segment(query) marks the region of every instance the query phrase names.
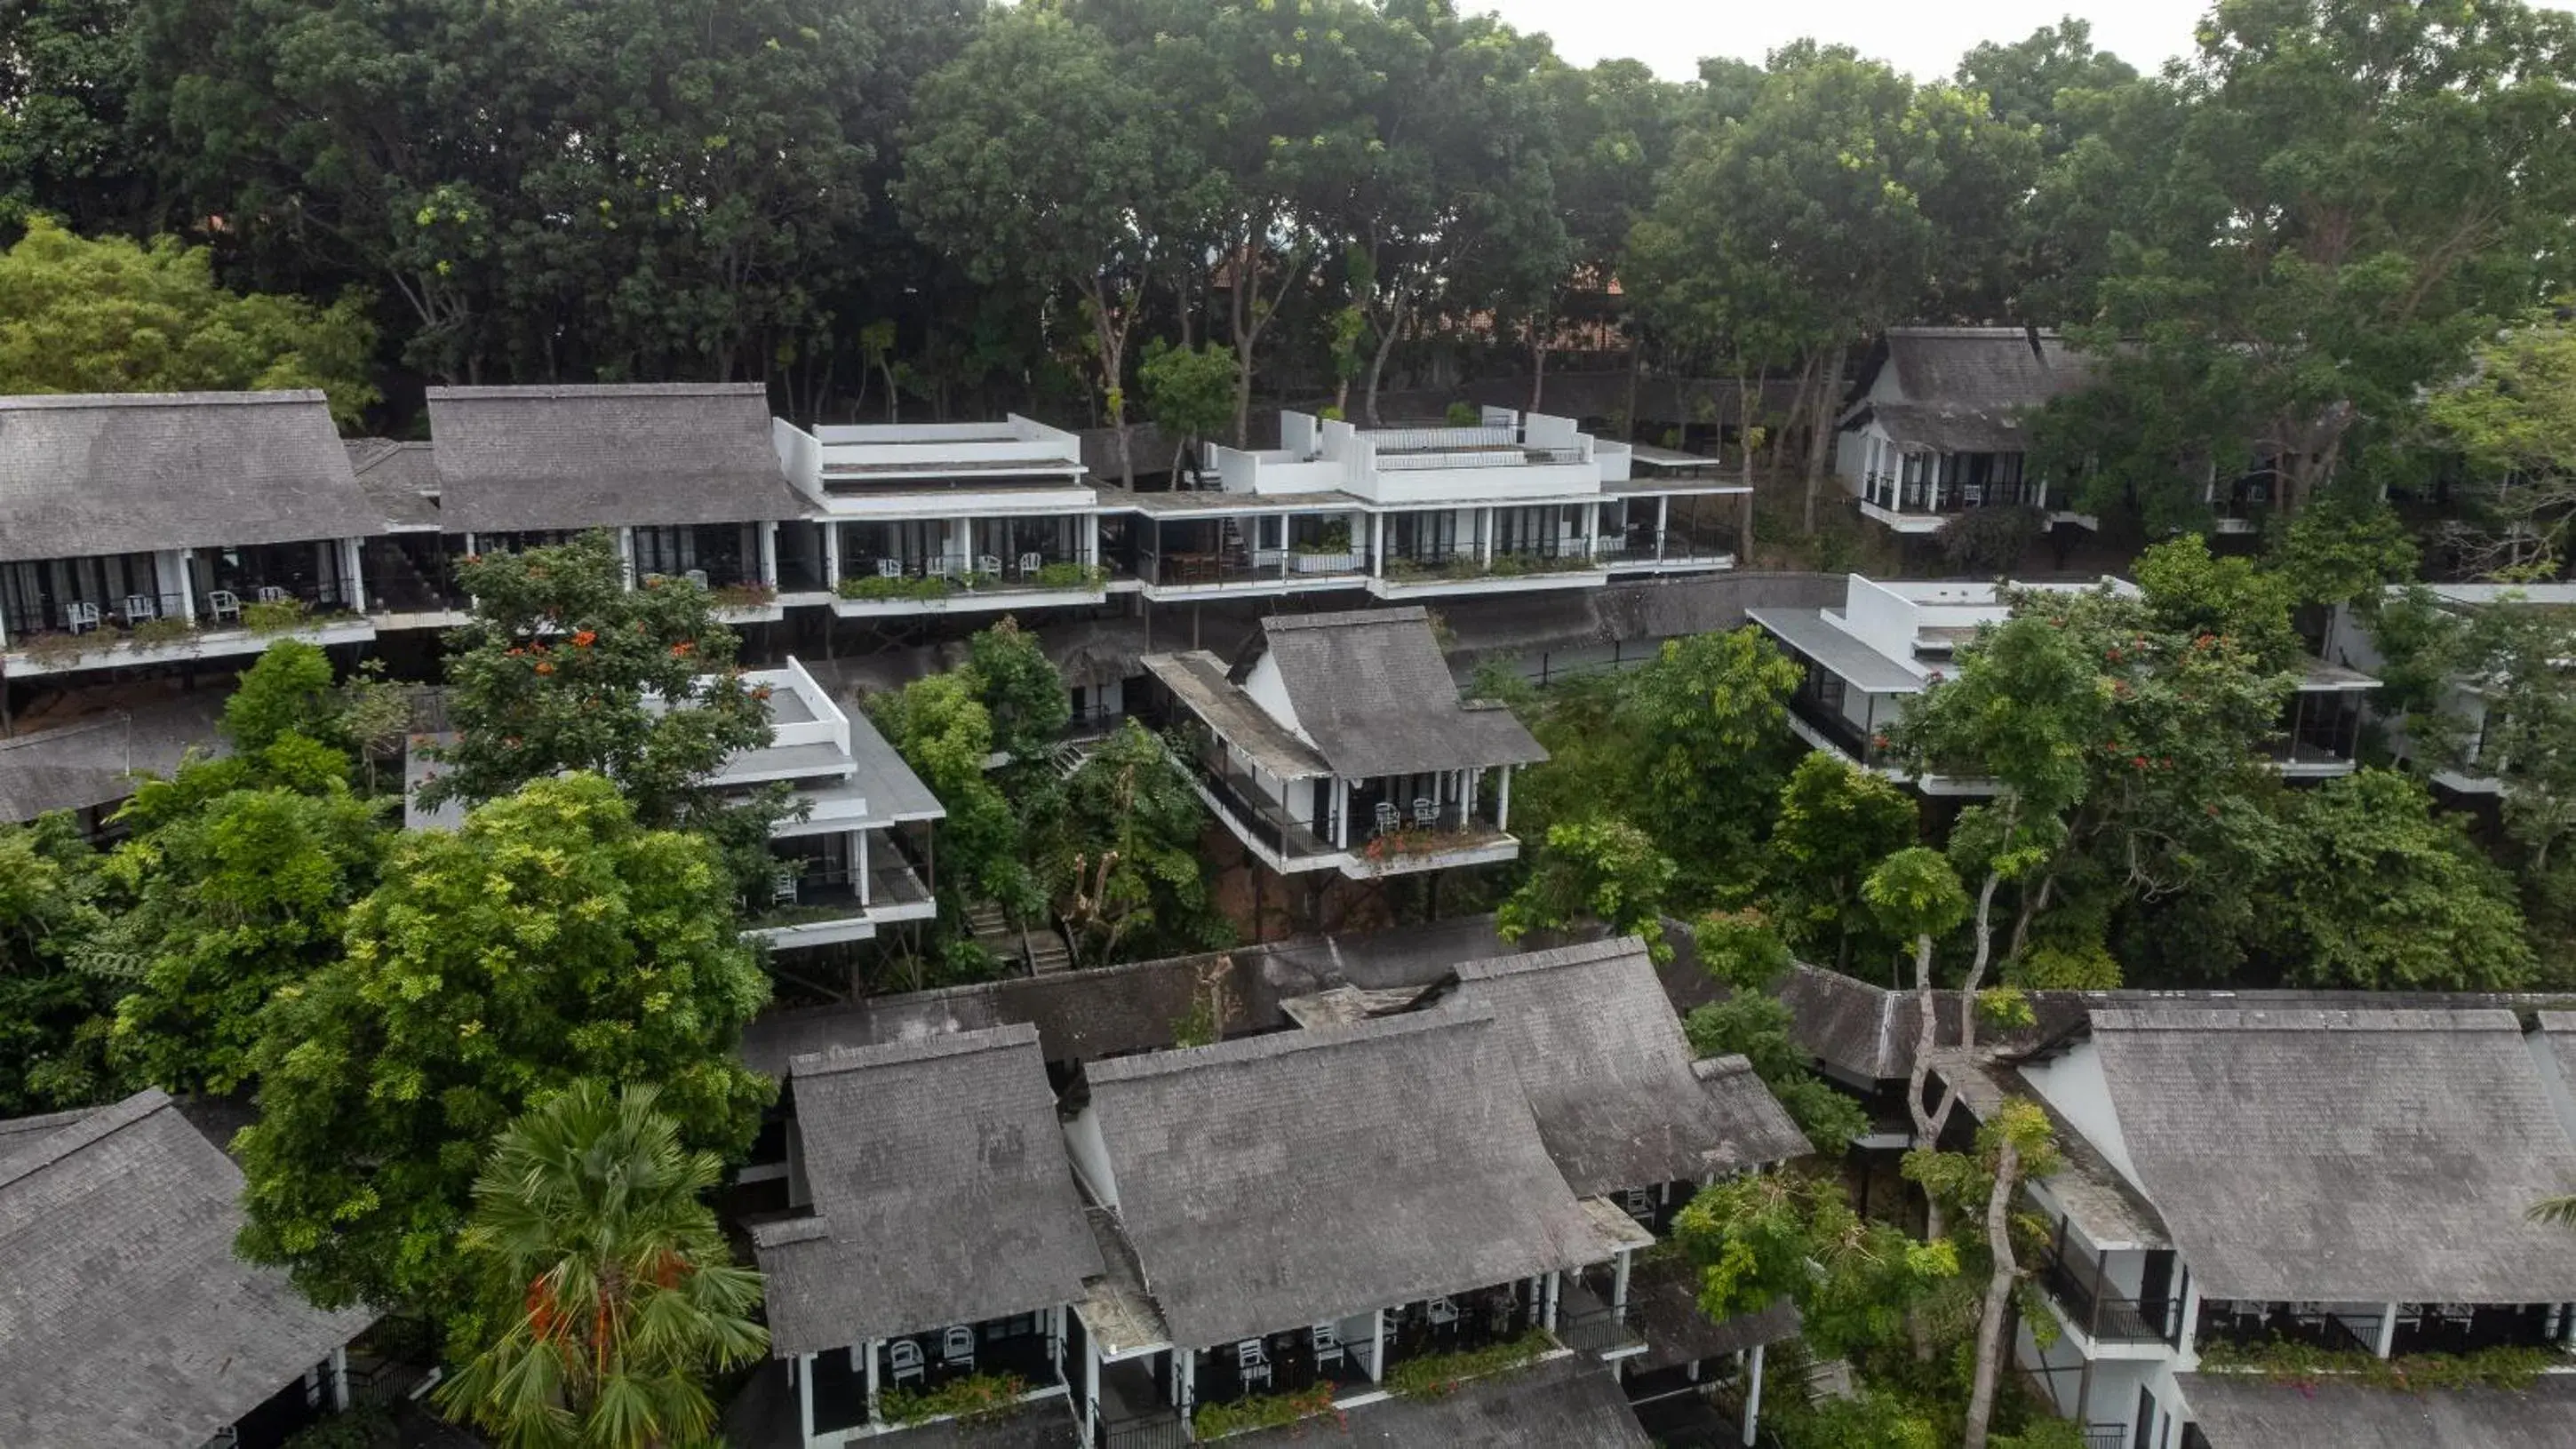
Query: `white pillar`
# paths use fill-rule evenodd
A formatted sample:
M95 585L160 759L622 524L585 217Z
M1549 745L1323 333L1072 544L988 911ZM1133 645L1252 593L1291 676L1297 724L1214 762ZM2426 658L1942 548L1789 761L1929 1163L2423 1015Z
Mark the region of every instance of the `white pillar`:
M1663 560L1666 548L1666 539L1669 523L1670 495L1657 495L1656 538L1656 558L1659 563Z
M760 583L775 586L779 580L777 548L778 523L773 520L760 524Z
M171 580L163 577L163 557L156 554L154 569L157 592L165 595L176 591L180 599L180 616L193 625L195 619L192 568L195 550L191 548L183 548L169 555L176 582L175 591L171 586Z
M1385 514L1370 514L1369 518L1371 530L1370 577L1382 577L1384 569L1385 527Z
M2400 1305L2393 1301L2385 1304L2374 1349L2376 1356L2384 1360L2392 1356L2393 1341Z
M1190 1422L1195 1406L1195 1362L1198 1353L1194 1350L1181 1350L1176 1353L1173 1397L1185 1425Z
M332 1405L336 1412L347 1412L350 1406L347 1354L345 1345L333 1348L330 1358L330 1388Z
M1615 1253L1612 1304L1613 1310L1624 1309L1627 1300L1633 1252L1624 1248Z
M792 1361L791 1373L797 1385L800 1416L801 1441L811 1447L815 1437L812 1382L815 1355L805 1354Z
M1372 1382L1383 1382L1383 1356L1385 1341L1385 1310L1380 1308L1373 1311L1371 1352L1367 1361Z
M363 581L363 543L358 538L341 540L348 597L344 602L352 613L367 613L367 598Z
M1501 776L1499 788L1496 827L1498 831L1508 833L1508 819L1510 800L1510 789L1513 767L1507 764L1501 767Z
M1490 565L1493 554L1495 508L1488 507L1475 510L1479 527L1479 556L1481 564Z
M1345 778L1335 776L1330 784L1333 792L1336 830L1335 849L1344 850L1349 849L1350 831L1349 809L1350 805L1349 783Z
M1563 1272L1550 1272L1539 1281L1539 1304L1542 1327L1552 1332L1556 1329Z
M853 1346L852 1353L865 1352L866 1406L868 1422L877 1422L879 1418L879 1397L880 1389L877 1345L879 1340L868 1340L862 1346Z
M842 576L842 562L841 545L842 525L839 520L828 518L821 523L825 571L824 587L827 591L836 590Z
M616 531L622 570L627 588L633 588L638 583L634 544L634 530L630 527L622 527Z
M2197 1367L2196 1344L2196 1330L2202 1304L2201 1285L2186 1271L2186 1286L2183 1303L2183 1316L2176 1338L2178 1350L2176 1372L2187 1372Z
M850 832L852 839L852 850L859 902L863 908L871 905L871 878L867 834L866 830L854 830Z
M1082 1411L1085 1426L1084 1441L1086 1445L1094 1442L1097 1433L1100 1359L1096 1335L1087 1330L1085 1341L1084 1378L1084 1403Z
M1765 1346L1758 1344L1751 1349L1742 1430L1742 1442L1750 1447L1756 1440L1763 1376Z
M1086 568L1096 568L1099 562L1100 516L1097 512L1083 515L1077 530L1080 548L1080 562Z

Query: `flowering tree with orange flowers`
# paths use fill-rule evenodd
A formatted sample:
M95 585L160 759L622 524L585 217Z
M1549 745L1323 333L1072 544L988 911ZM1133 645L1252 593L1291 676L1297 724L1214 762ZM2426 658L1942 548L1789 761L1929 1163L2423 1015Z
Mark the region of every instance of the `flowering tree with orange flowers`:
M509 794L530 781L576 770L594 771L615 782L647 827L683 826L714 807L703 785L729 754L768 743L771 728L760 691L742 680L734 633L717 619L711 595L683 579L649 579L631 589L611 535L598 531L561 546L469 558L459 577L476 602L472 616L449 640L447 715L455 738L440 746L436 776L419 792L423 803L480 802Z

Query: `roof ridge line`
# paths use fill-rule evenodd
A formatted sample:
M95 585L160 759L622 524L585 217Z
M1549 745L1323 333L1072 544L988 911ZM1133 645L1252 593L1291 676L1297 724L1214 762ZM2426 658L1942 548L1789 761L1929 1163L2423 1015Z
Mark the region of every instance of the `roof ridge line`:
M1168 1076L1208 1066L1265 1059L1296 1053L1450 1030L1490 1026L1496 1014L1486 1003L1454 998L1435 1007L1346 1024L1284 1030L1226 1040L1199 1047L1165 1049L1098 1061L1084 1068L1092 1084Z
M789 1077L813 1077L1037 1045L1040 1035L1032 1022L1014 1022L960 1031L938 1032L867 1046L833 1047L821 1052L796 1054L788 1060Z
M173 1099L159 1088L148 1088L116 1103L96 1109L90 1115L38 1139L38 1146L8 1160L6 1176L0 1176L0 1189L15 1184L122 1129L145 1120L161 1110L175 1106Z
M1643 938L1633 933L1460 961L1452 970L1463 980L1493 979L1539 971L1617 960L1647 952Z

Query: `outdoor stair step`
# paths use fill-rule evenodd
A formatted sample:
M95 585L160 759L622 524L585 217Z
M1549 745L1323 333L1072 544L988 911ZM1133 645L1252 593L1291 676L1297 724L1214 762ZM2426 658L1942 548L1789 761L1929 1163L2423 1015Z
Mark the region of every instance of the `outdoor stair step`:
M1062 972L1070 969L1071 961L1069 948L1057 933L1049 931L1041 935L1032 934L1029 944L1029 963L1032 976Z

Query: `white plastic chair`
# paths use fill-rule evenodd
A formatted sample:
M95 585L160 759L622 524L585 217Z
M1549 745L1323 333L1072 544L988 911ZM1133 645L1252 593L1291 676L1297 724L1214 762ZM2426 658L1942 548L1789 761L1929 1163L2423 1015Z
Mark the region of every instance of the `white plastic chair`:
M897 1338L889 1342L888 1350L892 1381L899 1386L907 1381L921 1382L925 1375L925 1364L923 1352L918 1342L909 1338Z
M1460 1320L1460 1312L1454 1301L1447 1297L1436 1297L1429 1300L1426 1306L1426 1317L1433 1328L1454 1327Z
M1249 1339L1237 1343L1238 1379L1247 1390L1257 1383L1265 1387L1271 1383L1271 1367L1263 1340Z
M888 579L900 579L904 573L904 566L899 558L885 557L877 560L877 577Z
M956 560L951 556L940 554L931 557L925 561L924 574L929 577L945 578L950 577L956 572Z
M281 586L269 585L261 585L255 591L257 601L264 604L286 603L288 597L287 590Z
M976 557L976 572L991 577L999 577L1002 572L1001 560L997 556L987 554Z
M1020 553L1018 561L1019 573L1024 577L1035 577L1045 565L1042 553L1034 551Z
M974 1329L968 1326L953 1326L944 1330L942 1337L941 1361L943 1368L971 1373L974 1369L976 1356L976 1342Z
M709 577L705 570L699 569L689 569L682 575L692 584L703 590L709 587Z
M1438 820L1437 807L1434 801L1428 797L1416 797L1413 802L1413 817L1416 825L1426 829L1434 827Z
M74 601L65 606L66 629L75 634L101 627L101 610L97 604L84 601Z
M1345 1361L1345 1350L1339 1337L1337 1323L1326 1322L1313 1325L1309 1330L1310 1344L1315 1366L1320 1372L1327 1364L1340 1365Z
M157 604L152 595L130 594L123 599L122 611L128 625L152 620L157 617Z
M782 904L795 904L799 898L799 872L792 867L782 867L773 872L771 884L773 901Z
M1381 835L1392 833L1400 829L1402 822L1401 812L1392 801L1379 801L1374 808L1376 832Z
M242 606L238 595L229 590L217 589L207 592L208 617L215 622L238 621L241 614Z

